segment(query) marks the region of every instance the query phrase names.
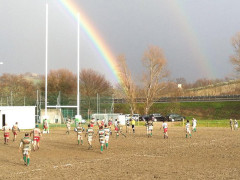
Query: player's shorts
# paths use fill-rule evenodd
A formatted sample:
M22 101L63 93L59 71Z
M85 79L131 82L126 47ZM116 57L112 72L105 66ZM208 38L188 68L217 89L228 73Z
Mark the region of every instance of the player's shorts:
M99 139L100 144L105 144L105 140L106 139L103 138Z
M186 133L192 134L191 133L191 132L189 128L186 129Z
M23 151L23 155L29 155L30 154L30 150L28 149L23 149L22 153Z
M11 133L7 132L5 134L4 132L4 137L7 138L9 138L10 134Z
M93 127L94 125L95 124L90 124L90 127Z
M13 134L16 135L17 135L17 131L14 131Z
M88 136L88 141L92 141L93 137L92 136Z
M132 125L132 129L136 128L135 127L135 125Z
M77 133L77 137L79 138L83 138L82 133Z
M40 137L38 136L34 136L34 141L39 142L40 141Z
M48 129L48 126L44 125L44 129Z
M109 140L109 136L105 136L105 141L108 142Z
M168 132L168 128L164 128L164 133L167 133Z
M117 127L115 127L115 131L119 131L119 128Z
M149 126L148 129L148 130L152 131L150 130L153 130L153 126Z

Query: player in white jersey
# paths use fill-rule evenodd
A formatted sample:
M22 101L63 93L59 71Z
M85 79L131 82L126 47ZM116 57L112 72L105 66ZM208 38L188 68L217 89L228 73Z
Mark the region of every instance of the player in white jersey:
M67 130L66 133L67 134L69 135L70 134L71 124L71 120L69 118L66 123Z
M92 127L91 128L91 124L89 124L88 126L88 130L87 128L85 136L87 136L88 144L89 144L89 148L87 149L91 149L92 147L92 143L94 131Z
M236 119L234 121L234 130L238 130L238 123Z
M41 130L40 130L38 125L36 125L34 129L30 132L30 137L32 133L33 135L33 149L35 152L36 148L39 149L40 147L40 136L42 136Z
M148 137L152 137L153 127L153 121L151 119L147 121L147 135Z
M18 122L17 122L13 125L12 130L14 136L13 139L13 141L16 141L17 135L19 131L20 133L20 130L18 126Z
M100 126L98 132L100 145L101 149L101 153L103 153L103 149L105 142L105 134L104 130L102 126Z
M164 119L162 126L164 135L164 139L167 138L168 138L168 125L166 121Z
M118 139L119 134L123 135L126 139L126 135L122 132L123 126L119 123L121 122L117 121L117 126L115 126L116 139L117 137Z
M196 132L197 121L194 117L192 120L192 131L195 132Z
M112 124L112 120L111 118L108 122L108 126L110 130L110 135L112 135L112 129L111 128Z
M81 126L81 122L79 122L78 126L76 128L78 143L79 146L80 142L81 139L81 145L83 145L83 135L82 134L84 130L84 127Z
M130 123L129 119L127 119L126 124L126 133L130 133Z
M10 134L10 130L11 130L9 126L8 126L6 122L5 127L4 125L2 129L4 132L4 144L8 144Z
M188 134L191 139L191 132L189 120L187 120L186 127L186 139L188 136Z
M110 133L110 129L107 125L106 123L105 126L104 130L105 134L105 144L107 150L108 148L109 139Z
M230 127L232 131L233 129L233 128L234 124L233 126L234 123L232 119L230 119Z

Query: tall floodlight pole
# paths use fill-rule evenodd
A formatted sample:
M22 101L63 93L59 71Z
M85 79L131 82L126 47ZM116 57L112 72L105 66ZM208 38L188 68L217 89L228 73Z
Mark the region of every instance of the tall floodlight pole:
M38 117L39 113L39 100L38 96L39 98L38 91L37 89L37 103L36 101L37 109L37 121L38 123L39 115Z
M99 102L99 107L98 105L99 109L99 113L101 114L100 104L101 106L100 102L101 98L100 100L100 94L98 98L99 98L98 104Z
M79 19L79 12L77 15L77 115L80 115L80 31L79 24L80 26Z
M12 96L12 90L11 92L11 106L13 106L13 96L12 98L13 94Z
M97 93L96 101L97 109L96 110L97 115L98 113L98 95Z
M114 113L114 95L112 95L112 113Z
M47 84L48 77L47 79L48 75L48 5L46 2L46 45L45 54L46 52L45 57L45 116L47 116L47 88L48 82Z

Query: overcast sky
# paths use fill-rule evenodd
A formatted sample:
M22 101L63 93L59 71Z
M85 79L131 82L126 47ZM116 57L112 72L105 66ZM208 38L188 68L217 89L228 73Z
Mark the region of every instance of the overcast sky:
M102 38L111 50L114 55L125 54L127 62L135 77L139 76L143 70L141 60L144 52L149 45L155 45L163 49L167 60L172 79L183 77L189 81L193 81L199 78L207 77L210 78L223 78L232 74L234 70L229 61L229 57L233 52L231 45L231 39L240 29L240 13L239 9L240 5L240 0L129 0L71 0L78 4ZM5 62L0 67L0 74L5 73L20 73L31 72L44 74L45 69L45 0L0 0L0 61ZM64 7L56 0L46 0L49 4L49 69L67 68L75 73L77 60L77 39L76 21ZM111 82L117 82L111 71L84 31L81 31L81 37L80 41L81 45L81 68L92 68L104 74Z

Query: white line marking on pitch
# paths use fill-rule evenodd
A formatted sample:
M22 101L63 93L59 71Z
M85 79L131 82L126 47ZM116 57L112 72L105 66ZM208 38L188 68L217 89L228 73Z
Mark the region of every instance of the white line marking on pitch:
M36 170L32 170L32 172L35 171L41 171L41 169L34 169Z
M28 172L18 172L20 173L15 173L18 174L23 174Z
M61 165L64 167L72 166L72 164L64 164L66 165Z
M150 155L136 155L134 156L145 157L154 157L152 158L158 157L162 158L164 156L160 156Z

